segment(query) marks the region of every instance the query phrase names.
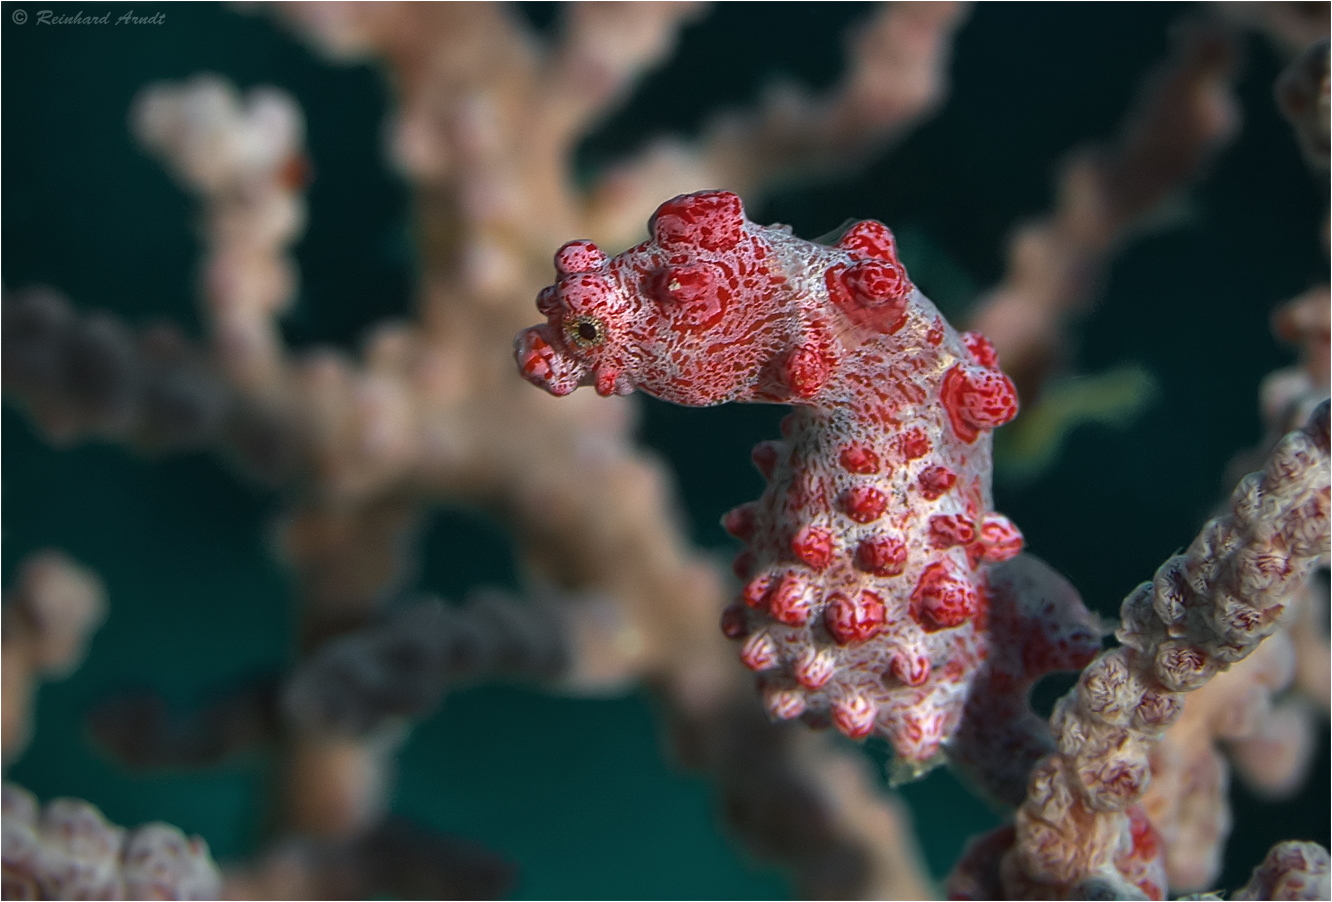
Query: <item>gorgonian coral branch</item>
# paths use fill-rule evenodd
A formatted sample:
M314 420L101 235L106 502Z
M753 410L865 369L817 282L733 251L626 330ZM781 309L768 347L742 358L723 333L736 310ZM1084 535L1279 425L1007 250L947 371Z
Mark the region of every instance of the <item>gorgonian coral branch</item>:
M1043 381L1066 361L1065 325L1085 312L1095 297L1093 289L1116 249L1196 177L1238 130L1240 115L1232 92L1239 56L1236 39L1215 22L1186 21L1177 34L1173 57L1149 79L1115 141L1078 153L1061 171L1054 208L1047 216L1019 227L1010 239L1005 279L982 298L969 318L969 325L991 338L1028 404L1035 400Z
M7 782L3 787L3 825L4 839L3 898L94 899L218 899L221 881L205 841L198 836L186 837L177 828L161 823L149 823L128 831L107 822L99 810L83 801L66 798L52 800L40 808L31 793Z
M570 654L568 630L555 604L520 603L494 592L480 594L464 606L452 607L437 601L424 601L396 612L385 625L330 641L301 666L285 687L283 701L289 722L309 731L364 736L397 719L423 716L436 706L448 686L487 678L550 679L564 671Z
M1016 844L1005 861L1003 877L1007 892L1069 892L1096 880L1136 886L1149 897L1160 898L1165 889L1158 838L1138 804L1150 778L1148 752L1181 712L1184 694L1205 685L1214 675L1248 656L1276 627L1289 595L1300 587L1314 565L1328 553L1329 458L1328 403L1324 401L1303 428L1288 434L1271 454L1263 471L1244 478L1231 496L1229 512L1208 523L1184 554L1174 556L1123 602L1118 636L1123 646L1104 653L1084 670L1077 687L1058 704L1051 719L1060 751L1038 765L1017 818Z
M81 664L91 637L106 618L106 599L101 581L59 552L47 551L33 555L24 562L13 590L9 593L3 615L3 645L0 661L3 666L3 698L0 743L5 760L12 760L27 746L32 730L32 701L39 680L65 678Z

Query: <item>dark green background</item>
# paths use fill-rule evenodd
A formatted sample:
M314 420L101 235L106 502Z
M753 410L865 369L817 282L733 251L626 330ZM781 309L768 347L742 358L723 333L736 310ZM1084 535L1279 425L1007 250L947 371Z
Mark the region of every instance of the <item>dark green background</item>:
M0 4L3 51L3 284L52 284L85 308L111 309L133 324L167 316L198 332L193 295L198 249L192 204L130 140L124 120L134 94L145 83L215 70L246 86L273 83L293 93L304 107L316 177L310 195L310 230L299 246L302 297L284 326L292 343L354 343L365 325L409 306L413 269L405 190L378 161L387 90L373 69L327 67L267 20L208 5L136 6L136 16L165 12L163 26L38 26L34 4ZM1091 372L1131 359L1145 363L1161 385L1160 399L1129 431L1087 426L1073 434L1052 472L1019 490L998 488L998 506L1021 524L1031 549L1068 574L1094 608L1112 614L1126 592L1190 539L1222 492L1226 460L1259 437L1255 392L1261 375L1291 359L1267 334L1272 307L1327 274L1317 237L1325 190L1307 172L1270 99L1278 62L1264 44L1251 39L1243 84L1245 129L1185 204L1117 259L1083 331L1076 364ZM115 689L148 684L183 704L199 691L284 666L291 627L284 577L268 554L268 528L283 499L238 481L215 457L198 453L151 462L99 443L52 451L8 405L3 412L3 574L6 586L27 552L56 545L99 572L110 590L111 614L77 675L41 691L35 743L9 774L39 794L85 796L125 825L160 818L204 835L222 861L254 848L267 774L259 758L241 758L208 772L129 774L88 745L80 713ZM1054 166L1074 146L1108 136L1183 7L1163 4L981 4L956 42L953 94L947 109L861 171L793 184L749 210L756 220L791 222L800 235L823 235L849 217L878 217L898 230L913 277L944 306L959 309L1001 273L1004 234L1049 204ZM417 729L402 756L395 810L487 844L521 866L515 897L777 897L788 891L777 873L750 863L715 825L706 786L663 760L647 699L559 700L513 687L461 691ZM826 86L838 71L842 31L868 12L861 4L726 4L685 33L680 53L585 143L575 164L582 178L662 131L696 131L712 108L750 102L766 79L783 74ZM673 462L697 541L726 549L718 515L760 490L746 453L754 441L777 434L775 409L683 410L649 402L642 437ZM456 597L470 585L514 580L502 532L473 512L441 511L422 542L420 586ZM1236 886L1273 840L1296 837L1328 841L1327 740L1303 799L1275 808L1242 797L1224 885ZM908 790L932 868L944 873L966 838L993 818L939 772ZM522 11L539 28L549 28L559 9L530 3ZM58 12L121 15L130 5L56 7ZM469 553L447 560L432 551L461 541Z

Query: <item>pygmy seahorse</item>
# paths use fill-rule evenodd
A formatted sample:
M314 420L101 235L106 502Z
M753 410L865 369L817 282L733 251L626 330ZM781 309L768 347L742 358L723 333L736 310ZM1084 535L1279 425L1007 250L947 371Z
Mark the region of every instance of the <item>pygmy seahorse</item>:
M970 684L987 655L987 566L1019 554L1023 539L1011 521L991 510L991 431L1017 414L1016 391L982 335L956 332L908 278L889 229L874 220L854 223L831 246L799 239L786 227L762 227L747 220L737 195L709 190L661 204L649 223L651 238L611 259L590 241L568 242L554 256L558 280L536 298L545 323L521 332L514 345L518 365L526 379L558 396L590 384L603 396L641 390L663 400L696 407L743 400L794 405L782 426L782 440L758 444L752 458L769 483L760 498L725 515L725 529L747 544L734 566L745 587L721 617L724 634L742 642L740 659L758 678L769 716L834 726L849 737L883 736L902 762L921 772L937 759L940 746L956 731Z

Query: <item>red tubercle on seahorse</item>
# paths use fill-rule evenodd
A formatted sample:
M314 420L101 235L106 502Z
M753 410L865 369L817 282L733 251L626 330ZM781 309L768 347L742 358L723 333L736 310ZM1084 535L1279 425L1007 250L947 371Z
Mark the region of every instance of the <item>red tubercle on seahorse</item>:
M881 463L878 456L871 447L862 443L852 443L843 449L838 458L840 465L849 472L861 475L872 475L880 472Z
M747 546L735 565L745 584L739 599L721 616L724 633L742 644L741 659L761 676L769 715L834 725L852 738L881 734L916 771L932 762L960 719L967 686L986 655L984 602L986 567L1021 550L1021 533L991 508L989 431L1016 415L1016 395L983 336L956 333L909 279L889 229L871 220L851 225L832 246L805 241L785 229L748 222L735 194L713 191L678 197L662 205L649 223L651 238L610 259L588 241L570 242L556 254L557 282L537 299L547 321L518 335L514 352L524 377L557 395L588 384L607 394L641 390L667 401L696 406L743 401L793 404L779 439L758 444L752 458L768 484L761 499L727 513L723 526Z
M951 368L944 376L941 399L957 437L968 443L974 441L983 430L995 428L1013 419L1017 412L1016 390L1006 375L994 369L958 364Z
M807 566L818 572L825 570L832 561L835 548L833 535L828 529L815 526L805 526L792 538L791 547L794 555Z

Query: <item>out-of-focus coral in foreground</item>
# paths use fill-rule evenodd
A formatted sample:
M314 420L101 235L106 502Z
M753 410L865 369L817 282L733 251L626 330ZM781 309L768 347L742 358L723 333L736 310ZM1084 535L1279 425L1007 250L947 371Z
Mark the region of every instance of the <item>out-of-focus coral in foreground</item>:
M3 789L3 887L5 899L214 899L220 894L220 876L208 853L207 845L198 837L185 838L175 827L155 822L128 831L107 822L96 808L75 799L55 799L39 809L32 795L7 783Z
M1241 781L1270 796L1290 796L1327 755L1327 7L1298 4L1020 10L951 4L310 4L230 10L168 7L161 25L45 23L17 5L3 8L5 157L3 388L7 399L4 660L5 777L47 797L83 796L122 823L168 820L209 839L229 898L774 895L1121 898L1239 884L1262 861L1240 898L1316 898L1327 892L1325 797L1309 826L1281 818L1220 873L1227 832L1260 826L1226 793L1232 766ZM910 395L914 420L839 436L837 496L822 505L791 500L806 487L818 433L807 407L753 462L775 480L766 490L744 469L749 444L773 437L782 410L680 412L620 395L675 371L617 343L620 358L542 356L528 335L528 375L566 392L581 382L597 387L557 400L514 372L512 336L531 324L534 298L550 319L538 338L602 353L607 259L644 239L651 212L675 196L710 190L824 245L745 225L796 269L820 259L818 280L841 312L793 318L774 309L759 401L815 403L842 347L874 352L873 332L930 373L883 390ZM201 842L159 825L124 831L66 797L42 808L8 783L5 790L5 895L187 897L215 895ZM650 282L692 329L707 329L724 307L712 268L730 259L670 259L673 278ZM1167 558L1154 580L1128 595L1118 635L1047 718L1057 687L1040 675L1080 668L1097 653L1122 597ZM718 348L696 347L689 363L709 385L735 377ZM877 533L879 517L912 491L930 499L898 531ZM992 513L987 431L1011 418L1013 376L1024 413L997 435L997 507ZM652 238L715 241L658 212ZM919 437L959 436L961 450L917 454ZM898 790L944 749L960 782L940 770ZM720 516L733 535L751 542L732 574ZM744 849L729 853L702 800ZM1232 501L1178 557L1220 497Z

